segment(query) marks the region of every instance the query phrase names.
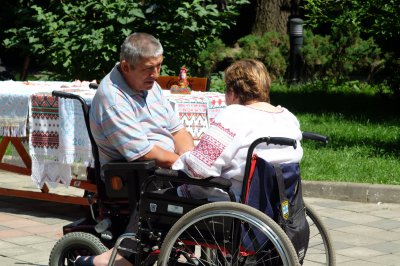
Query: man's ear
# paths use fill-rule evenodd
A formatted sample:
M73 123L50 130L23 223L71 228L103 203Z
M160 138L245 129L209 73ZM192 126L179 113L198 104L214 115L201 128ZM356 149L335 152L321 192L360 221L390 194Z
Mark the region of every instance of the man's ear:
M123 73L128 73L130 70L130 65L126 60L122 60L120 64L120 68Z

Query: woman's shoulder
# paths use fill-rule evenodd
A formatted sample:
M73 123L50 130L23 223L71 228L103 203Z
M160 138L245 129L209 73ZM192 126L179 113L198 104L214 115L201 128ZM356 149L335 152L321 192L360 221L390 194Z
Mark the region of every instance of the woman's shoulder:
M220 113L228 113L237 112L241 112L246 108L242 105L238 104L232 104L227 106L223 109L222 109Z
M213 121L214 126L221 127L225 129L229 129L232 132L242 132L244 128L248 128L253 122L253 115L251 111L247 110L245 106L236 104L233 104L226 107L220 111Z
M282 109L283 111L282 113L286 116L297 119L297 117L290 111L286 108L279 105L278 107Z
M243 111L245 110L243 105L233 104L231 104L222 109L221 110L217 115L215 119L218 120L230 120L235 118L237 119L242 116L243 116Z

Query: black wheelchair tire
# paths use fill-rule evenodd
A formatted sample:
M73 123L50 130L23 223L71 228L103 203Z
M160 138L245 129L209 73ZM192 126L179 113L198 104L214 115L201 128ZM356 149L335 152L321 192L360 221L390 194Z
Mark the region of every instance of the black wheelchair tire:
M306 211L306 215L310 228L310 235L309 250L307 251L308 255L305 256L304 265L307 265L308 262L313 265L317 265L317 264L329 266L336 266L336 256L334 246L329 232L327 228L322 220L317 214L317 213L309 204L305 203ZM315 255L323 256L325 253L325 259L320 259L316 260L313 258L309 258Z
M263 229L262 232L269 236L269 242L274 243L275 247L279 247L279 252L278 256L282 258L282 264L290 266L300 266L296 252L290 240L286 234L278 224L265 214L247 205L234 202L214 202L197 207L184 215L173 225L167 234L161 247L157 263L157 266L170 266L171 258L175 258L174 250L190 250L190 248L185 248L180 236L193 225L197 231L197 224L215 224L212 219L225 217L237 219L239 224L248 223L259 226L258 228ZM207 260L206 265L223 265L216 256L212 256L212 258ZM192 238L194 243L200 243L204 242L208 247L208 240L203 241L199 239ZM215 243L214 248L218 250L225 249L225 244L219 245ZM174 261L172 265L186 264ZM235 250L232 254L240 254L239 250ZM262 265L263 261L256 263ZM211 221L203 222L211 218ZM214 226L210 226L211 232ZM203 261L200 257L198 261ZM235 261L232 265L237 264ZM226 223L220 223L221 225ZM190 263L185 263L189 265Z
M98 255L107 251L108 249L100 240L100 239L92 234L83 232L72 232L65 235L57 241L50 253L49 262L49 266L55 266L74 265L75 259L79 256L85 256Z

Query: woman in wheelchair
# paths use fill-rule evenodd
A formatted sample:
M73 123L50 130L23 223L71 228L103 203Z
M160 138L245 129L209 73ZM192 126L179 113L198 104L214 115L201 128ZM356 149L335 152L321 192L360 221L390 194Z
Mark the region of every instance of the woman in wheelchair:
M309 243L309 230L305 215L300 183L299 164L303 154L300 142L302 138L299 122L295 116L284 107L271 105L269 94L271 80L268 71L262 62L256 60L244 59L235 62L225 70L226 89L225 94L227 107L218 114L208 130L194 149L185 153L172 165L172 169L182 172L193 179L207 179L207 182L212 182L210 177L220 177L231 182L229 193L225 189L202 185L186 184L190 181L182 181L182 185L162 191L182 198L181 201L205 200L202 206L188 212L174 224L163 241L157 265L175 265L177 254L185 254L179 250L193 249L192 244L196 243L209 252L229 253L233 256L232 261L221 258L216 259L211 255L199 256L198 263L191 253L187 254L187 264L221 265L246 265L245 261L251 265L288 265L278 260L274 248L269 248L267 238L246 221L224 222L209 217L220 211L235 212L228 202L210 203L209 202L235 200L242 203L238 205L256 209L266 214L284 229L293 245L294 258L299 261L288 264L293 265L303 261ZM224 237L224 226L235 228L235 224L242 224L246 230L227 230L234 235L239 231L243 238ZM253 151L257 156L254 174L249 174L249 167ZM141 206L154 202L161 208L161 202L143 200ZM251 255L254 250L258 262L252 261ZM232 246L228 252L224 249L226 244ZM158 214L160 218L167 213L160 211ZM284 144L283 139L290 140L290 144ZM286 206L287 210L280 212L281 207ZM234 243L241 243L236 250ZM164 198L168 202L174 198ZM251 245L252 240L256 245ZM218 243L213 246L213 241ZM251 175L252 181L248 181Z
M219 113L205 135L203 135L198 145L191 151L185 153L173 164L172 169L184 171L188 176L199 179L214 176L219 176L229 179L232 183L232 189L238 201L242 191L242 185L245 168L247 152L252 142L258 138L268 136L286 137L297 140L297 147L272 145L259 145L256 151L258 156L271 163L295 163L301 160L303 153L300 143L302 137L299 122L295 116L284 107L271 105L269 95L271 79L264 64L256 60L245 59L235 62L225 70L226 96L227 107ZM180 185L175 192L181 197L200 198L207 198L212 201L227 200L227 193L219 189L201 187L190 185Z

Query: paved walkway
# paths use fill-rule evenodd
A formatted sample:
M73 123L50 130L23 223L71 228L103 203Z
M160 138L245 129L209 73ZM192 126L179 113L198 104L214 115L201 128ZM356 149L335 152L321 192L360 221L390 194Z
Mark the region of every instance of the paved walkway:
M400 265L400 204L384 203L363 203L310 197L306 197L306 201L315 208L329 229L337 254L337 265L344 266L365 266ZM62 226L82 217L84 211L80 206L0 196L0 266L17 265L47 265L50 252L54 244L62 235ZM29 177L14 175L0 170L0 187L17 187L30 190L34 189ZM79 195L82 191L71 188L59 188L55 191L61 194L70 194Z

